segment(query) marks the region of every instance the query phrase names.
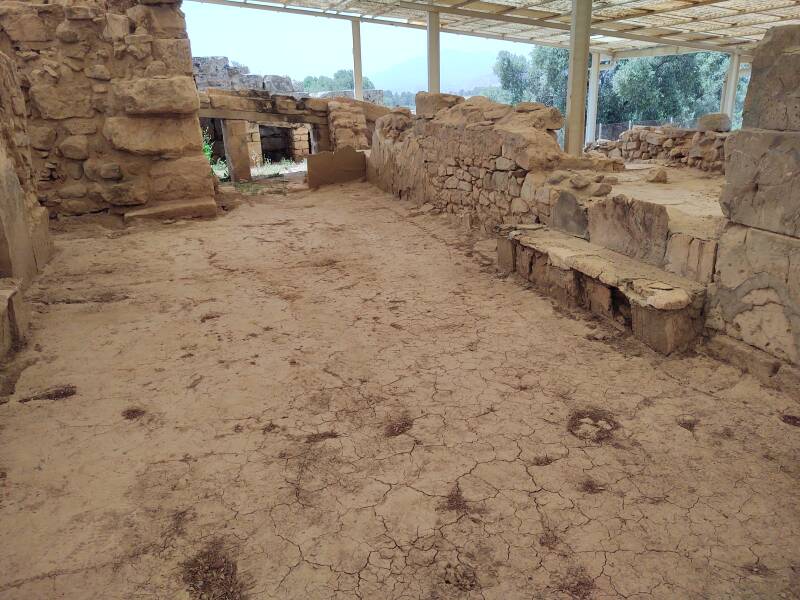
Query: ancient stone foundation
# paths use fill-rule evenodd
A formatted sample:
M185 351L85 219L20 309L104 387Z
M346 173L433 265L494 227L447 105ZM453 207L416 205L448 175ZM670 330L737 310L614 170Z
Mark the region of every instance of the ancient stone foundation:
M182 214L192 216L195 203L199 213L208 214L214 191L210 170L203 164L196 89L192 77L191 54L183 16L176 0L109 1L89 0L41 3L5 0L0 6L0 49L16 62L27 104L33 168L38 184L38 200L54 213L78 214L108 210L123 214L144 208L157 217L159 205L172 214L180 204Z
M701 119L698 129L685 129L666 126L637 126L621 134L618 140L608 140L602 139L587 146L586 152L598 152L611 158L621 158L627 161L658 159L668 164L683 165L694 167L707 171L724 172L725 158L725 142L729 135L730 119L725 115L706 115L707 119ZM721 116L728 120L721 123Z

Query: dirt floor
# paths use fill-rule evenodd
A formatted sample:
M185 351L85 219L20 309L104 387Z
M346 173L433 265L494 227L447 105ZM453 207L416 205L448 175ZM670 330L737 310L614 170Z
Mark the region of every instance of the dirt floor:
M58 254L29 295L34 304L34 334L5 374L20 377L0 409L0 599L257 599L650 598L800 598L800 404L701 354L664 359L629 337L579 313L569 315L516 279L496 275L489 241L467 238L443 216L423 214L363 183L312 192L248 196L245 203L215 221L147 224L123 231L77 221L56 236Z

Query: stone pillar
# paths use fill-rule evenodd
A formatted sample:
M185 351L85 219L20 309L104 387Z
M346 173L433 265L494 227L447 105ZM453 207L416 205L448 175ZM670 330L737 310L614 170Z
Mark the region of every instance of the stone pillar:
M565 151L574 155L578 155L582 153L585 136L587 90L590 47L590 33L592 9L592 0L572 0L572 14L570 36L570 48L567 107L565 137Z
M260 129L258 123L247 122L248 140L248 154L250 158L250 163L251 167L257 167L264 164L261 140Z
M223 134L226 159L228 165L230 176L232 182L243 182L251 180L250 166L251 162L248 146L248 122L244 120L237 120L225 119L223 122Z
M427 31L427 56L428 78L428 93L440 93L440 16L438 12L428 12Z
M309 136L309 129L305 126L295 127L292 131L291 144L291 149L292 159L296 161L304 160L310 153Z
M720 200L723 211L730 221L720 239L713 286L710 290L707 326L778 358L796 364L800 364L800 270L797 259L800 255L800 110L796 101L800 94L800 52L800 25L789 25L770 29L755 51L751 81L746 99L743 129L730 135L725 143L726 165L726 182Z

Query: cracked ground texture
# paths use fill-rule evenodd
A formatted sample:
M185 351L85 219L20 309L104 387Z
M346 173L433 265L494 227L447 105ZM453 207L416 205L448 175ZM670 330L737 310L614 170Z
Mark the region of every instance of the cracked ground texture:
M56 235L58 254L28 294L34 307L32 339L7 369L21 371L15 390L0 407L0 599L207 599L187 584L181 566L212 542L225 548L250 599L800 598L800 429L780 418L798 412L797 400L760 386L753 378L700 354L665 358L583 314L568 314L514 277L499 277L489 259L492 241L469 238L442 216L423 214L363 182L285 195L256 195L215 221L144 225L123 231L82 223ZM64 385L76 391L53 399L30 399Z

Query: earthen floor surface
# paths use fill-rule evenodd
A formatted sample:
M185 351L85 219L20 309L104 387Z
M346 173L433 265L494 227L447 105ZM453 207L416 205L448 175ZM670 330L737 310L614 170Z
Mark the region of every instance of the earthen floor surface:
M567 314L514 278L500 279L486 257L492 242L468 240L443 217L423 214L363 183L310 192L255 196L217 221L145 225L125 231L84 224L56 235L58 254L29 294L35 308L32 339L6 370L21 370L16 389L0 406L0 599L10 599L471 598L799 598L800 591L800 432L797 402L702 354L665 358L584 315Z

